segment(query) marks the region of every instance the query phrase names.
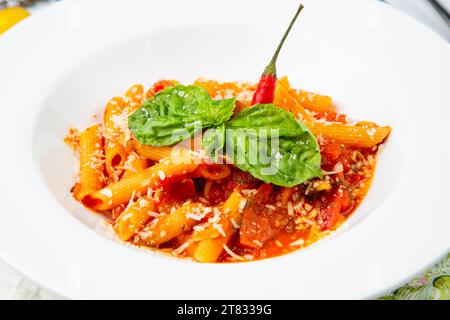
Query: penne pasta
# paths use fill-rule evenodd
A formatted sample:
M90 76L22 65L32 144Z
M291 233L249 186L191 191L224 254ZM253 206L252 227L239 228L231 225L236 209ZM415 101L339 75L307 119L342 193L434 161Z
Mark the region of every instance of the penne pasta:
M288 91L291 96L300 104L305 108L311 111L320 112L333 111L333 102L331 97L310 92L299 90L292 89L286 76L282 76L277 82L277 86L281 86Z
M360 125L352 125L334 122L328 122L316 121L305 109L299 98L294 97L293 92L286 88L289 86L286 77L282 77L277 83L275 95L275 104L289 111L302 120L315 136L321 136L332 139L340 143L366 148L374 146L384 141L390 133L390 127L379 127L373 124L367 125L363 123ZM327 105L326 99L323 95L321 98L316 98L317 101L321 100L320 104Z
M147 227L143 229L141 240L151 246L157 246L166 242L174 238L179 235L184 231L190 230L198 221L189 217L189 214L199 215L204 206L200 203L195 203L187 202L171 213L160 216L150 223Z
M198 242L193 254L194 259L200 262L216 262L218 258L223 251L225 246L235 231L234 224L239 224L243 208L243 204L245 204L245 199L238 191L234 191L223 205L222 208L224 216L217 224L213 223L210 228L201 233L206 234L215 238L203 239ZM221 228L221 232L216 230Z
M194 85L204 88L209 94L210 96L214 97L218 95L219 94L228 94L232 96L233 96L237 95L240 91L239 87L236 83L232 82L228 82L220 83L214 80L209 80L201 78L194 81Z
M133 140L133 145L137 153L141 156L147 159L155 161L159 161L164 158L170 157L172 153L172 147L157 147L146 145L141 144L135 140Z
M80 181L74 196L81 201L85 196L103 187L104 177L103 178L104 159L101 130L99 125L95 125L90 127L81 133L79 138L80 148Z
M183 159L168 158L158 163L153 166L121 180L111 184L106 187L91 194L84 199L85 205L101 211L110 209L120 204L125 203L132 200L132 194L145 194L148 188L154 188L158 187L159 183L167 177L175 176L192 172L196 170L199 165L192 155L188 158Z
M119 237L122 241L127 241L133 237L138 231L144 227L147 222L151 219L151 215L149 213L155 212L156 208L154 200L146 196L143 196L133 203L121 213L116 222L114 228L117 233Z
M276 87L274 101L274 105L281 107L290 112L294 114L294 116L302 120L308 120L312 119L312 116L306 112L304 107L298 100L294 98L286 87L281 83L283 82L278 81Z
M311 111L318 112L325 112L334 110L334 106L331 97L310 92L301 90L289 89L289 93L301 104L306 108Z
M105 154L105 168L109 176L117 180L126 159L126 152L121 140L122 135L125 128L123 128L122 112L124 112L125 103L123 99L117 97L110 100L105 108L104 116Z
M343 144L366 148L372 147L383 142L390 133L391 129L389 126L381 127L353 125L338 123L322 122L310 121L305 123L315 136L321 136L327 138L334 139L335 141Z
M147 158L141 156L134 152L128 154L127 159L124 166L124 173L122 178L125 178L130 176L145 169L149 167L149 162Z
M127 105L127 113L130 114L140 108L144 100L144 87L140 84L136 84L129 88L125 94L125 101Z

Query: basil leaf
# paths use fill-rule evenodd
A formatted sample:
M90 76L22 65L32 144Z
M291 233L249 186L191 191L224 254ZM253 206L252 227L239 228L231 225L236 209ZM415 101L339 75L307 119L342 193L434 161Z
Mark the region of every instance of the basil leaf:
M258 179L281 186L292 187L315 177L320 177L322 173L320 168L321 158L318 143L307 127L296 119L292 114L271 104L261 104L248 108L241 112L226 125L226 151L228 156L232 158L236 166L242 170L248 172Z
M225 124L220 125L220 126L206 130L203 135L203 141L202 139L203 148L206 154L210 158L215 162L217 162L219 158L219 155L223 153L223 149L225 144Z
M281 108L277 107L272 104L258 104L252 107L247 108L238 113L227 125L227 128L237 128L268 129L266 130L274 129L278 130L279 136L288 137L295 137L300 135L305 131L305 127L295 119L292 113L288 112Z
M156 146L170 146L182 141L198 133L203 129L219 126L231 118L235 105L235 98L220 100L212 100L207 91L202 88L190 85L189 86L177 85L159 92L153 97L145 102L142 107L128 117L128 125L137 140L142 144Z

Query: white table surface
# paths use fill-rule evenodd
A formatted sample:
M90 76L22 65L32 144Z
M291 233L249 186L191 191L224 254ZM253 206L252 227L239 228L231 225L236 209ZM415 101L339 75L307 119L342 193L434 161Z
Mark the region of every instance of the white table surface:
M58 299L59 297L52 293L46 290L41 288L19 274L0 260L0 299ZM386 0L386 1L425 24L436 32L450 43L450 29L440 16L433 9L427 0ZM32 13L36 12L49 5L55 1L38 1L35 5L29 8ZM440 4L450 12L450 0L439 0Z

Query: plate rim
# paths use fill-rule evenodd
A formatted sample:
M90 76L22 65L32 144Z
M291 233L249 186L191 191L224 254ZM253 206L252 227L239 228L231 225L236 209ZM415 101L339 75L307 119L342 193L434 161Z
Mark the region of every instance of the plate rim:
M11 33L6 36L4 42L8 43L9 41L14 42L25 38L31 31L33 24L41 23L46 19L50 18L53 14L54 18L73 3L78 3L74 1L68 1L56 4L36 15L30 18L30 21L25 21L23 26L18 26L18 30L10 30ZM7 258L3 259L14 268L43 287L46 288L63 296L76 298L83 297L75 293L66 290L62 290L60 287L56 287L49 283L44 283L37 281L40 276L36 276L33 272L20 265L16 265L14 258L2 253L1 256ZM121 249L117 249L124 253L124 257L134 257L136 253L133 253L124 246L120 246L121 248L126 249L127 253ZM82 232L87 238L97 238L98 236L90 231L86 230ZM99 247L105 247L111 244L104 239L106 241L99 240L94 242L103 242ZM424 26L418 24L414 19L407 17L412 21L413 25L417 25L417 28L424 28ZM382 290L372 290L374 296L383 292L385 288ZM372 217L370 216L360 223L368 224ZM214 269L230 269L230 266L218 266ZM254 262L248 265L266 264L266 260L256 263ZM431 41L435 41L439 36L435 35L436 38L431 37ZM63 222L69 224L69 220L62 218L62 220L68 220ZM276 259L281 263L284 258ZM0 249L1 251L4 245L0 244ZM203 265L197 269L205 269ZM0 43L0 48L4 45L1 41ZM374 1L368 1L366 2L372 4ZM412 277L410 276L406 276L405 279ZM385 9L388 10L393 10L398 11L395 9ZM429 30L430 34L435 32ZM338 245L332 245L332 247L336 247ZM412 274L417 274L417 270ZM368 298L366 297L356 297L359 298ZM349 3L353 1L348 0ZM0 84L1 82L1 75L0 77ZM437 260L439 256L434 259ZM441 254L444 255L445 251ZM441 41L445 41L442 38ZM137 260L143 260L138 258ZM273 263L267 263L268 265ZM246 270L246 267L242 268ZM423 270L424 267L420 268ZM392 287L396 285L395 283ZM96 2L100 3L101 1ZM334 239L335 242L337 239ZM347 234L346 238L348 238Z

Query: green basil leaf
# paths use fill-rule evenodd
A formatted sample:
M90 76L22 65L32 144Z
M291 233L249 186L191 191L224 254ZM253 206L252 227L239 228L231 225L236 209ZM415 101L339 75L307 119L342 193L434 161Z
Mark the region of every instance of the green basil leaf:
M223 153L223 149L225 145L225 123L215 128L211 128L206 130L203 135L202 145L206 155L210 157L214 162L218 162L219 156Z
M241 112L226 125L226 154L232 158L236 166L257 178L266 182L281 186L292 187L315 177L320 177L322 173L320 168L321 158L318 143L307 127L296 119L292 114L271 104L259 105L248 108Z
M207 91L202 88L190 85L189 86L177 85L159 92L153 97L145 102L142 107L129 116L128 123L130 129L138 141L142 144L156 146L170 146L182 141L198 133L203 129L219 126L231 118L235 105L235 98L220 100L212 100Z
M240 112L227 124L227 128L236 128L267 129L270 133L270 129L277 129L279 136L286 137L296 137L305 132L305 127L294 117L292 113L288 112L281 108L277 107L272 104L258 104L252 107L247 108Z

